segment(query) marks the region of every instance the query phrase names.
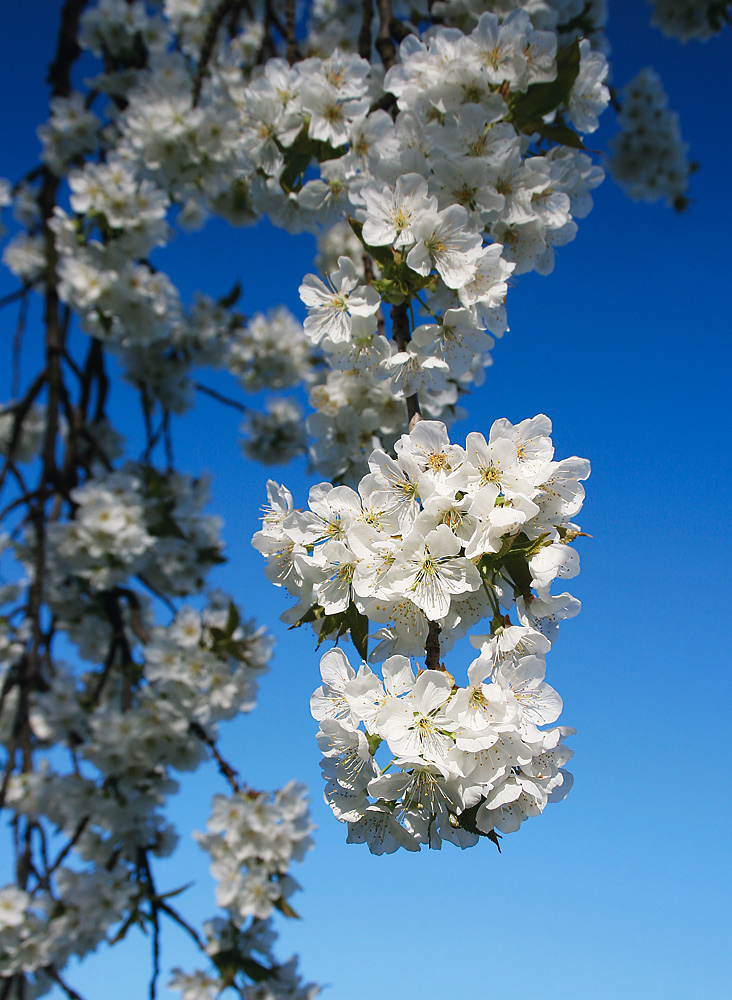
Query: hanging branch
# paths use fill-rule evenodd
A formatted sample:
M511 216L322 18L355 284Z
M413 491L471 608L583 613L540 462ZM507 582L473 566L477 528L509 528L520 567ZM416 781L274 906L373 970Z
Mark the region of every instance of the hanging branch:
M12 374L11 397L15 398L19 394L21 380L20 359L23 335L25 331L28 306L28 296L23 296L20 302L20 306L16 328L14 334L12 348Z
M360 56L365 59L369 60L371 56L372 44L373 0L362 0L362 19L358 43L358 51Z
M244 413L248 412L248 408L238 401L226 396L215 390L198 382L194 382L193 385L196 390L207 395L223 404L236 409L240 412Z
M214 739L208 735L203 726L193 721L190 725L190 730L209 747L222 775L227 781L234 792L239 793L243 790L240 784L238 773L223 757L220 753Z
M396 63L396 46L392 36L392 24L393 14L391 0L377 0L379 15L379 29L375 44L384 65L387 70Z
M373 285L374 280L373 263L371 255L365 249L362 256L364 275L366 282L369 286ZM378 336L386 336L385 323L383 312L380 305L376 313L377 327Z
M71 90L71 68L81 53L77 40L81 14L88 0L66 0L62 9L60 27L55 57L48 70L46 81L52 89L53 96L67 97Z
M241 0L220 0L218 6L212 11L207 29L202 43L192 94L192 107L196 108L199 101L204 78L213 53L216 40L220 27L230 14L233 19L241 5Z
M406 351L411 337L408 314L408 304L405 302L399 305L394 305L391 310L392 328L392 336L398 347L399 351ZM410 431L414 423L421 418L421 411L417 393L406 397L407 415Z
M301 58L295 35L296 15L295 0L285 0L285 38L287 45L286 57L289 64L292 65Z
M428 634L425 643L425 650L426 654L425 665L427 669L444 670L444 666L440 662L440 643L439 638L441 631L441 627L437 621L429 621Z

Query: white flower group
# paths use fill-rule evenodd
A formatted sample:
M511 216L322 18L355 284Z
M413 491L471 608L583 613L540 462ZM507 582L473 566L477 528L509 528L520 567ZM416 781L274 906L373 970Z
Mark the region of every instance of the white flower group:
M369 460L370 472L359 482L358 489L322 483L310 490L308 511L295 510L290 492L272 481L268 483L269 506L252 544L267 558L266 576L300 599L297 608L288 613L288 620L298 621L314 607L327 616L346 612L353 605L371 621L382 624L371 660L379 660L393 653L421 656L430 621L441 624L445 649L483 617L495 617L499 601L510 608L516 595L531 600L520 581L489 577L487 587L478 566L484 557L497 558L513 548L514 556L525 551L530 582L540 600L548 600L550 587L556 577L569 578L579 571L578 553L568 544L580 531L571 521L585 498L581 481L589 475L589 463L579 458L554 461L549 418L541 415L514 425L506 420L495 421L487 441L478 431L469 433L465 448L450 443L444 423L422 420L397 442L395 458L375 449Z
M249 917L266 920L276 905L287 899L299 886L287 872L292 860L302 860L307 849L312 846L310 835L313 829L309 819L305 787L291 782L273 795L245 791L231 796L214 795L212 812L207 825L207 833L196 835L197 842L212 857L212 873L218 881L217 903L229 912L238 927Z
M691 168L687 158L688 143L683 143L678 115L668 107L668 98L660 78L654 70L647 68L642 70L622 90L622 109L618 116L620 131L610 140L608 165L611 173L631 198L652 202L663 198L668 205L682 205L687 192Z
M562 768L572 754L560 741L574 731L564 727L538 728L556 721L563 706L557 692L544 682L544 652L550 647L547 639L528 627L519 627L521 636L509 654L497 650L495 642L485 642L480 656L469 666L467 687L456 686L451 674L430 668L415 674L407 656L389 656L382 668L383 681L363 662L356 673L341 650L333 649L321 658L322 685L311 698L311 712L320 723L318 742L323 753L322 770L326 781L325 798L337 819L348 824L348 843L367 843L373 854L390 853L400 847L415 851L423 845L438 849L444 839L466 849L486 836L515 831L527 817L540 814L548 802L560 801L571 788L571 775ZM381 746L388 750L386 767L380 767L375 756ZM521 654L522 643L532 646L542 654Z

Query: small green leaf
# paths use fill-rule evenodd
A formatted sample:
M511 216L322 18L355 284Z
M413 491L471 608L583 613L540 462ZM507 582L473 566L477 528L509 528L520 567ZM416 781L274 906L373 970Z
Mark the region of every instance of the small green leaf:
M532 84L525 93L517 97L511 104L512 119L521 131L536 131L536 128L528 127L568 102L572 87L578 75L580 66L580 52L579 41L575 39L572 43L560 50L557 55L557 76L553 82Z
M296 622L289 626L289 630L290 630L300 627L304 624L309 624L324 617L325 613L322 607L316 603Z
M227 618L225 626L225 631L227 636L231 637L240 624L240 616L236 606L231 599L229 602Z
M280 897L274 903L275 908L279 910L285 917L296 919L300 919L299 915L284 898Z
M230 292L226 295L218 299L217 304L220 308L229 309L237 302L241 295L242 290L240 282L237 279Z
M156 898L159 900L165 900L173 898L177 896L196 883L192 881L178 888L162 894L158 894Z
M541 127L537 130L546 140L562 145L581 150L588 151L581 138L573 129L566 125L558 123L550 124L546 124L542 123Z
M368 633L369 621L367 617L359 612L355 604L351 602L346 612L346 621L350 631L351 639L357 651L363 660L367 660L368 654Z
M246 976L255 982L262 982L272 977L272 970L262 965L251 958L242 956L239 960L239 966Z

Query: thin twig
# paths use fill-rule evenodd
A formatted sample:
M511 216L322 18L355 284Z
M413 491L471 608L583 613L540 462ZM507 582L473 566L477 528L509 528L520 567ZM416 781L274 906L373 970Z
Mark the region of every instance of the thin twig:
M27 296L32 287L31 285L25 285L19 289L0 298L0 308L1 308Z
M90 816L86 815L80 820L71 838L59 854L52 865L47 871L47 876L52 875L59 867L63 861L78 842L90 820Z
M194 381L194 388L198 391L207 395L226 405L236 409L240 412L247 413L249 409L241 403L207 386Z
M287 44L286 57L291 66L301 58L295 35L296 13L295 4L295 0L285 0L285 39Z
M75 990L66 983L56 969L52 966L48 966L44 970L61 988L66 994L69 1000L84 1000L84 998Z
M227 781L234 792L239 793L242 791L238 778L238 772L222 757L214 740L208 735L203 727L199 723L193 722L190 726L191 731L208 746L212 754L218 765L220 773Z
M197 70L193 85L192 102L193 108L197 107L205 75L212 56L219 29L229 14L233 15L240 4L240 0L220 0L220 2L212 12L201 47Z
M438 670L444 669L440 662L440 643L439 639L441 627L437 621L429 621L428 632L425 644L425 651L426 655L425 664L426 668Z
M397 345L400 352L405 352L412 335L409 328L408 307L406 302L399 305L394 305L391 310L392 328L392 336ZM406 397L407 419L410 425L415 417L422 417L417 393Z
M379 16L379 29L375 44L386 70L390 69L396 62L396 46L392 37L391 27L393 16L391 0L377 0Z
M157 903L159 909L173 920L187 932L203 952L206 950L203 942L194 928L189 924L185 920L178 912L168 905L166 901L158 898Z

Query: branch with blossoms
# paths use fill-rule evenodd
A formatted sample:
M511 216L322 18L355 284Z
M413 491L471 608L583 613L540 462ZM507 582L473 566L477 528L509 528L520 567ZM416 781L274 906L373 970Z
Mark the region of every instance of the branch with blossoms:
M545 659L561 621L577 614L580 602L551 588L578 572L576 515L590 466L581 458L555 460L546 416L469 432L463 447L449 440L462 396L481 383L496 339L508 330L506 298L517 275L552 272L557 250L574 238L604 173L584 145L610 100L601 4L476 4L437 0L419 16L390 0L314 4L303 27L293 0L146 3L141 0L65 0L50 76L50 115L39 129L42 162L14 184L0 180L0 208L11 205L16 222L2 258L20 284L0 304L18 308L11 349L12 396L0 410L3 581L0 585L0 806L10 814L15 881L0 889L0 998L38 996L56 986L76 999L65 964L140 927L152 933L151 998L157 992L162 924L172 920L187 933L206 968L172 974L184 1000L212 1000L225 991L249 1000L312 1000L319 989L274 956L274 912L294 918L292 865L309 849L311 828L304 789L292 781L272 793L252 789L219 748L220 725L255 706L257 681L271 660L271 639L207 580L223 558L219 519L207 513L207 482L175 469L174 425L200 392L243 414L244 452L267 465L305 454L324 481L311 489L307 509L296 509L288 489L270 480L262 529L254 537L269 579L298 599L283 618L294 627L312 624L319 644L350 637L362 662L354 667L337 646L321 656L322 685L312 697L328 803L352 842L365 842L374 853L499 839L570 789L560 696L545 682ZM213 216L243 227L263 218L293 234L307 230L318 237L317 270L302 279L303 324L281 306L245 316L239 282L222 294L199 294L188 307L172 279L150 260L178 231L199 227ZM624 92L609 169L632 196L685 205L691 165L659 78L645 70ZM158 884L155 860L173 851L176 836L163 811L176 778L210 759L224 782L198 844L210 858L220 915L197 929ZM729 3L706 3L684 18L673 0L655 0L655 22L682 38L704 38L728 21ZM120 392L119 373L134 397L144 435L136 450L110 422L110 400ZM455 680L456 643L467 635L476 651L463 685ZM42 299L43 344L32 342L27 310L36 295ZM235 384L229 392L199 381L199 368L227 371ZM82 53L98 72L76 90L76 61ZM268 391L263 409L238 397ZM39 360L30 376L20 370L29 354Z
M320 644L327 636L349 634L364 661L383 663L383 683L364 662L356 673L340 650L324 654L320 664L324 684L313 697L310 708L319 725L327 799L337 819L349 825L348 842L367 842L373 853L441 846L444 838L465 848L484 837L515 831L525 819L567 794L572 778L562 767L572 754L560 741L573 731L564 727L538 728L556 721L561 710L561 697L544 682L546 656L562 620L577 615L580 603L567 593L551 595L553 581L578 574L578 555L570 543L582 532L571 520L581 507L590 464L576 457L554 462L548 418L540 416L516 425L497 420L488 439L471 431L464 448L450 443L444 424L422 419L396 443L396 459L377 449L357 490L323 483L310 490L309 511L295 511L289 491L270 480L263 528L252 541L267 560L266 575L299 599L299 611L285 613L295 625L313 623ZM440 655L488 618L490 632L469 636L480 654L468 667L468 687L460 687L440 663ZM416 678L409 660L425 653L425 667ZM368 655L370 621L382 625L372 636L379 642ZM389 746L385 768L376 761L377 750Z

